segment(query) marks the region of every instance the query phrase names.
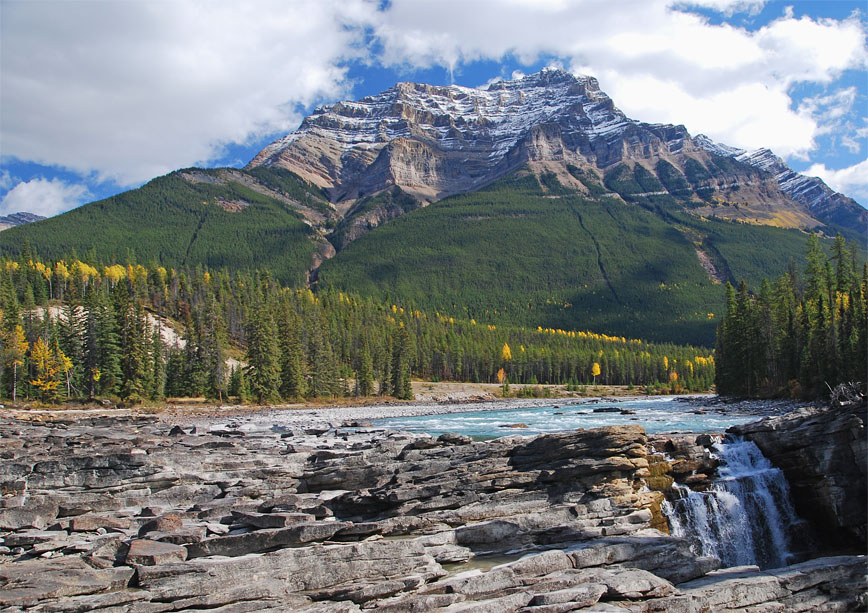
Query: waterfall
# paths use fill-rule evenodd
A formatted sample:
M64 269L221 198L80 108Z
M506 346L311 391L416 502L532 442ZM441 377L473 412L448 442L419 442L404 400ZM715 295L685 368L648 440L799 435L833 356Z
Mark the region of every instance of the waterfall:
M804 524L795 514L789 495L789 488L783 473L773 466L754 443L729 437L725 442L714 445L714 454L721 462L719 477L706 492L695 492L684 486L675 486L680 497L673 502L664 502L664 512L669 520L671 535L688 538L693 541L692 547L697 555L717 557L725 567L757 564L761 568L775 568L785 566L791 561L793 544L805 539L795 535L804 530Z

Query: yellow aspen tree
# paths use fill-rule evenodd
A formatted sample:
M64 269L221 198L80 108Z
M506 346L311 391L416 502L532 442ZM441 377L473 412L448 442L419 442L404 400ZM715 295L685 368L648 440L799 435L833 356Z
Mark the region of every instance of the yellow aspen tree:
M67 374L72 366L71 360L56 346L52 349L40 337L33 345L31 351L31 357L36 375L30 382L40 393L42 400L56 401L57 397L57 390L61 382L61 377ZM66 392L69 393L69 387Z
M601 373L601 369L599 363L595 362L594 362L592 366L592 374L594 382L594 385L596 385L596 376L599 376Z
M505 342L502 348L502 356L501 356L504 361L510 361L512 358L511 350L508 344L506 343Z
M28 348L28 344L26 340L23 328L20 324L16 324L13 329L3 333L3 341L2 360L4 365L8 367L12 366L13 374L13 403L17 398L18 367L23 365Z
M502 394L505 398L509 393L509 384L505 369L504 368L500 368L497 373L497 377L498 383L502 384Z
M31 349L31 358L35 372L36 378L30 381L30 384L39 390L42 400L53 400L56 396L56 390L60 382L56 377L58 370L54 362L51 350L47 345L40 337L33 345Z

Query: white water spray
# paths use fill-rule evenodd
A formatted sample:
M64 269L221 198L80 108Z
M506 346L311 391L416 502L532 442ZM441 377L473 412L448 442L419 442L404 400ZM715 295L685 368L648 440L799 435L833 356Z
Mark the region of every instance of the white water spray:
M673 503L664 503L664 511L669 519L671 534L692 539L697 555L717 557L724 566L757 565L763 568L775 568L785 566L790 562L794 534L803 527L801 520L797 517L790 501L789 488L783 473L768 461L753 442L732 439L714 446L715 453L722 463L719 469L719 477L706 492L695 492L684 486L675 486L682 496Z

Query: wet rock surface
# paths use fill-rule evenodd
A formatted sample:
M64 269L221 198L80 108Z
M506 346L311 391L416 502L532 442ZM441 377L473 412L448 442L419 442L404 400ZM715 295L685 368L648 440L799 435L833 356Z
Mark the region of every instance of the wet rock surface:
M829 545L862 551L866 550L866 524L868 517L868 437L866 430L868 412L864 405L826 408L803 408L787 415L767 418L760 421L730 428L731 432L754 442L774 465L783 471L789 483L795 508L801 516L812 521Z
M538 613L575 610L692 611L734 610L761 605L772 611L857 607L865 586L863 557L830 558L772 571L745 568L716 571L717 560L693 555L685 540L668 536L659 512L663 494L648 487L650 478L670 475L640 426L618 426L536 437L514 435L482 443L457 435L435 437L357 427L247 433L234 429L179 428L149 417L119 417L43 422L0 419L0 611L360 611L526 611ZM686 449L703 445L694 439Z

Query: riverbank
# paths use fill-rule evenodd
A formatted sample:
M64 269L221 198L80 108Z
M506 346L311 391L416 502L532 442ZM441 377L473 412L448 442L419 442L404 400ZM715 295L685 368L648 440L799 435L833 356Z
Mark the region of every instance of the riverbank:
M402 417L552 406L565 406L623 402L632 400L673 398L673 396L646 396L627 386L590 386L583 392L567 391L564 385L537 385L549 398L502 398L499 384L413 381L414 399L410 402L381 397L322 399L301 403L259 405L249 404L215 404L202 399L173 399L165 404L150 406L118 407L109 403L71 404L47 407L21 403L0 407L0 415L21 419L81 418L99 416L126 416L153 415L166 422L189 425L211 421L233 420L240 423L252 420L263 421L279 415L281 423L293 427L335 427L348 423ZM711 411L722 414L751 415L759 417L782 415L797 409L817 405L813 403L788 400L749 400L722 398L709 392L676 396L693 404L696 411Z
M585 392L567 391L564 385L533 385L546 398L503 398L501 385L482 383L412 381L413 401L404 401L388 397L376 396L360 398L348 397L309 400L304 402L260 405L252 404L215 403L202 398L169 399L165 404L125 407L117 406L107 401L87 403L71 403L54 406L40 406L37 402L0 405L0 414L20 419L66 417L154 415L168 421L183 421L213 418L217 419L242 418L280 413L296 424L315 426L330 423L432 414L440 414L462 411L491 410L495 408L544 406L575 401L583 403L608 401L617 402L622 400L641 397L636 389L625 386L589 386ZM713 394L696 394L695 398L710 397Z

